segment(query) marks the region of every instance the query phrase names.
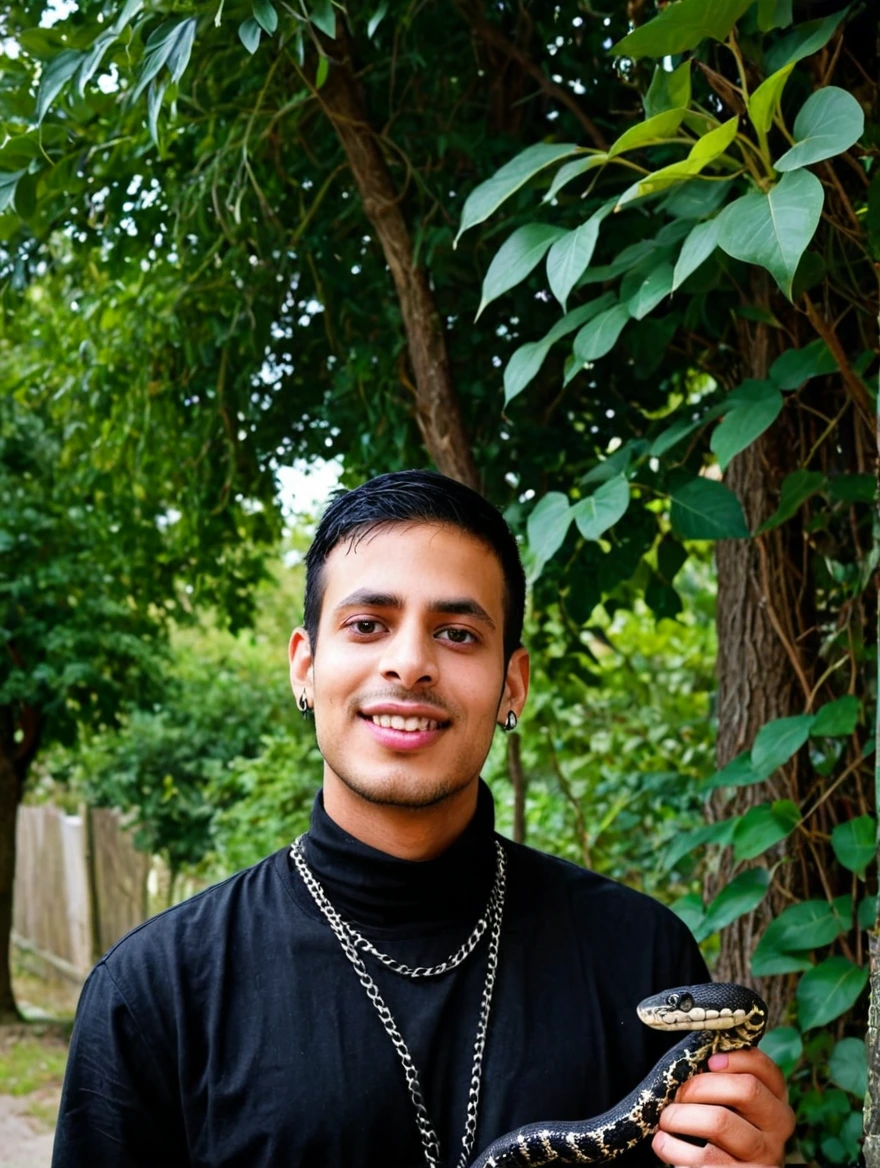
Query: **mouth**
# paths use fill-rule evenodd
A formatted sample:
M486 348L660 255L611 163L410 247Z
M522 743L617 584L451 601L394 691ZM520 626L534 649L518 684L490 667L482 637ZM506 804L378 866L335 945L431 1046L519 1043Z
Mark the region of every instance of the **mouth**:
M421 716L405 716L398 714L391 714L380 713L369 715L361 713L360 717L378 727L408 733L421 733L443 729L449 725L449 721L441 721Z

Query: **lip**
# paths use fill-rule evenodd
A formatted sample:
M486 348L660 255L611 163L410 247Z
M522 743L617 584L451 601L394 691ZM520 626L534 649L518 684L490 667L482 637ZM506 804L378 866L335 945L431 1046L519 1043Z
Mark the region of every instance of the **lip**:
M426 704L391 702L379 702L366 705L359 709L359 714L366 719L379 715L426 718L443 724L447 723L449 719L446 711Z

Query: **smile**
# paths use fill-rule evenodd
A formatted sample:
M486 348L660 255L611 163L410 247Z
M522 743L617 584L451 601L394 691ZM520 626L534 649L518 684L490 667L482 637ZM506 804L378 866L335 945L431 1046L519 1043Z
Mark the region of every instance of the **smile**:
M400 715L377 714L367 717L372 723L383 728L410 732L423 731L431 731L439 729L441 724L434 720L423 717L405 717Z

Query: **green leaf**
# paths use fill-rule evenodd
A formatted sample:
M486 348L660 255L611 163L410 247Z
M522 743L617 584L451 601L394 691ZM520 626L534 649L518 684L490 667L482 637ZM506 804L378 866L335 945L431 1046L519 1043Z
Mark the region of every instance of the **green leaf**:
M827 480L824 474L800 468L786 477L782 484L778 509L773 515L760 525L756 532L758 534L776 528L793 516L800 508L806 500L826 486Z
M691 148L688 155L689 159L705 164L721 156L735 139L738 127L738 117L733 117L707 133L703 134Z
M86 54L75 50L65 49L47 63L42 72L36 100L36 113L37 125L41 124L49 108L64 86L78 69Z
M17 185L20 179L27 173L26 169L22 169L12 172L4 172L0 171L0 212L6 211L13 203Z
M873 503L877 497L878 486L876 477L868 474L844 474L832 477L829 481L829 493L834 498L849 503L858 502Z
M713 933L727 926L745 914L754 910L765 897L770 883L770 872L763 868L752 868L738 874L708 906L705 917L695 935L698 941L704 940Z
M715 406L694 418L691 411L691 416L678 416L667 429L663 431L653 440L649 452L652 456L659 457L673 447L696 429L721 416L724 411L724 403Z
M489 179L477 186L468 197L463 208L461 222L455 244L465 231L488 218L502 203L542 170L565 157L578 151L574 144L555 144L539 143L528 148L502 167Z
M675 900L669 907L687 926L695 936L701 924L704 917L705 910L701 899L697 893L689 893Z
M777 387L770 381L747 380L729 394L726 401L727 410L720 424L713 430L710 440L710 447L717 456L719 465L723 471L729 464L733 457L747 447L769 428L781 412L783 405L782 395Z
M628 311L633 319L641 320L665 298L669 296L672 290L674 271L671 263L663 262L651 270L642 282L635 294L627 302Z
M822 706L815 714L815 719L811 732L811 736L848 736L855 730L860 712L860 701L855 695L847 694Z
M764 780L767 777L755 771L751 763L750 751L744 751L710 777L701 788L703 792L725 787L737 787L753 785Z
M676 108L686 109L690 105L691 93L690 58L671 71L666 70L662 64L655 67L651 83L644 99L645 116L650 118L657 114Z
M76 73L75 88L80 97L84 97L85 87L99 66L107 50L115 41L118 35L115 27L106 30L97 37L90 48L83 56Z
M794 904L785 909L767 928L761 939L761 943L780 951L799 952L816 949L830 944L846 930L846 925L833 905L826 901L816 899Z
M618 199L615 210L619 209L638 198L656 194L672 186L688 180L699 174L708 161L690 158L664 167L638 180L623 192Z
M626 305L615 305L596 317L582 328L576 335L573 350L576 372L588 362L597 360L608 353L612 348L630 317Z
M756 88L747 101L747 107L750 120L759 134L766 134L771 126L786 82L795 64L791 63L769 76Z
M560 492L549 492L540 500L530 514L527 523L527 533L529 546L541 568L555 553L563 543L572 519L568 498Z
M836 857L843 867L864 879L868 865L874 861L877 851L877 821L870 815L864 815L838 824L831 833L831 844Z
M858 909L858 924L860 929L865 930L870 930L875 927L877 915L877 895L867 895L860 903Z
M658 16L637 28L612 47L612 53L636 59L644 56L655 58L675 55L694 48L702 41L708 38L724 41L739 18L755 0L712 0L711 4L703 0L680 0L666 6Z
M831 1081L860 1099L864 1099L867 1089L867 1061L865 1040L855 1037L845 1037L837 1042L830 1056L828 1065Z
M769 193L754 192L743 196L727 206L719 215L718 245L734 258L766 268L774 278L785 295L791 300L792 282L800 260L815 232L823 208L824 194L820 181L809 171L799 170L785 175Z
M774 976L793 973L802 973L814 967L810 952L793 952L777 950L765 945L763 937L754 951L751 962L750 970L753 977Z
M164 80L160 82L158 78L154 78L147 91L147 115L148 127L151 138L158 149L160 145L158 131L158 118L168 82Z
M388 7L386 0L385 0L377 6L375 11L368 21L367 30L368 38L372 39L380 24L386 15Z
M681 858L700 847L711 843L722 847L726 846L732 841L734 828L739 821L739 816L702 826L674 837L663 859L662 868L667 871L675 866Z
M861 994L868 980L868 970L857 966L843 956L832 956L804 974L797 987L796 994L799 1020L802 1031L825 1025L842 1015L853 1006Z
M622 517L628 509L630 498L629 482L624 475L618 475L602 485L591 495L581 500L572 507L572 515L583 538L589 540L596 540Z
M608 161L608 155L604 152L589 152L588 158L579 158L560 167L553 179L550 187L542 199L542 203L547 203L553 200L558 192L566 185L575 178L591 169L603 164Z
M612 158L624 152L638 148L650 143L660 142L674 135L680 125L686 111L682 107L658 113L644 121L629 128L612 144L608 151L608 157Z
M734 861L738 863L756 857L781 840L787 837L796 827L800 820L800 813L796 804L789 800L777 800L770 804L762 804L751 808L742 816L733 833Z
M249 18L240 24L238 30L239 37L246 50L252 55L258 50L262 32L261 28L255 19Z
M505 369L504 376L505 406L526 387L538 373L552 345L558 340L578 328L615 302L614 294L609 292L569 313L556 323L541 340L524 344L513 353Z
M547 256L547 275L551 291L564 309L570 292L588 266L592 257L601 224L613 207L613 203L606 203L578 228L563 235L554 241Z
M830 374L837 371L836 361L824 341L818 339L799 349L790 349L781 354L771 366L769 375L782 391L798 389L808 380L815 376Z
M253 7L253 17L268 36L272 36L278 28L278 14L271 0L254 0Z
M163 66L167 64L175 81L179 79L188 62L193 42L196 24L195 18L188 18L179 22L166 22L156 28L147 41L138 80L129 98L130 104L134 104ZM244 42L241 25L238 33ZM252 20L244 24L256 24Z
M849 10L849 6L826 18L803 23L795 27L789 35L771 47L765 56L765 66L771 73L796 62L819 51L830 39Z
M331 0L312 0L309 6L311 22L328 38L335 39L336 33L336 14Z
M676 534L682 539L722 539L747 538L749 534L741 504L736 496L724 484L702 477L696 477L676 487L671 493L671 525Z
M196 18L190 18L182 23L179 27L170 52L167 59L167 66L171 74L171 80L173 84L178 84L189 62L197 25Z
M483 283L480 303L477 314L477 319L489 303L518 284L532 272L554 242L566 233L562 228L540 223L531 223L518 228L505 242L493 258Z
M774 29L788 27L793 21L792 0L758 0L758 26L760 30L766 32Z
M803 1042L799 1031L791 1027L778 1027L766 1032L758 1043L758 1047L782 1069L784 1076L788 1077L803 1053Z
M718 221L716 217L705 222L699 223L695 226L685 240L674 268L672 287L673 292L708 258L717 246Z
M845 90L831 85L814 92L806 101L798 114L794 124L794 145L773 164L780 173L796 170L842 153L857 142L864 130L864 114L857 100Z
M751 751L751 763L755 772L768 777L779 767L789 760L807 741L814 721L814 715L805 714L773 720L761 727L756 736Z
M661 206L669 215L675 218L689 220L700 220L714 213L727 196L730 184L726 182L711 181L697 177L675 188L664 200Z
M320 54L316 70L315 81L315 86L316 90L320 91L326 81L329 71L329 59L326 54Z

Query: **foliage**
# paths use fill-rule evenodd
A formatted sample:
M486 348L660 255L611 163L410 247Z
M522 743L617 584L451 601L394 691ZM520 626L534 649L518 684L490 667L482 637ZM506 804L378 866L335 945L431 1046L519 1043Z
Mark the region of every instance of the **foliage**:
M5 1044L0 1051L0 1080L3 1084L4 1093L16 1096L27 1095L42 1088L59 1087L63 1079L67 1056L67 1046L55 1036L50 1040L42 1039L37 1033Z
M672 58L656 66L644 97L644 115L602 150L573 144L540 154L530 146L468 196L459 233L490 217L531 179L546 190L541 219L511 210L516 228L485 273L481 307L531 276L545 256L545 281L564 315L541 342L526 338L504 369L506 401L512 404L538 377L553 345L569 337L562 383L615 381L623 352L636 365L647 347L672 342L660 369L668 404L622 423L606 458L585 475L567 473L536 501L527 522L536 600L553 623L553 592L573 598L573 567L596 581L582 612L633 583L636 567L662 603L676 605L675 591L655 549L656 515L668 514L676 572L696 540L754 540L766 565L769 531L797 523L810 550L806 570L797 569L817 624L795 637L815 637L820 669L814 674L780 631L803 685L800 709L765 723L750 746L700 785L712 801L712 822L673 842L672 873L694 847L724 847L725 878L708 903L690 892L677 905L699 939L707 939L758 908L776 884L793 891L782 848L819 868L819 881L801 880L794 903L766 929L752 960L753 976L799 975L783 1034L805 1150L838 1164L855 1160L860 1119L853 1104L863 1080L847 1068L859 1058L841 1023L857 1029L868 975L863 929L874 925L875 802L870 784L871 718L861 699L874 702L870 613L878 554L873 513L877 485L862 470L866 435L873 429L876 297L875 120L866 131L865 112L877 89L829 84L842 47L847 66L857 63L858 14L820 70L810 58L837 35L846 10L817 24L792 25L790 6L714 5L681 0L625 36L612 50L633 82L645 76L635 58ZM741 500L720 475L743 452L779 425L795 438L775 472L777 509L748 521ZM777 330L768 370L743 377L751 355L735 356L750 329ZM767 796L725 815L722 801L769 780ZM837 1041L815 1042L810 1032L833 1023ZM851 786L833 808L828 797L849 779ZM780 293L769 291L755 269L769 272ZM618 543L634 543L640 528L646 532L629 557ZM780 1029L764 1040L769 1049L781 1049ZM764 603L778 603L763 582ZM843 1073L845 1089L829 1087ZM709 871L721 858L710 849Z
M529 844L587 866L668 901L691 888L693 868L679 872L671 884L663 859L672 840L701 821L702 801L695 787L710 764L713 736L711 699L714 641L709 584L704 571L691 574L688 612L678 620L656 620L643 604L619 610L612 621L590 626L581 634L579 648L574 651L561 611L526 632L534 648L530 696L522 729L522 762L528 776L527 837ZM505 759L498 743L486 773L499 805L499 823L509 830L510 793Z

